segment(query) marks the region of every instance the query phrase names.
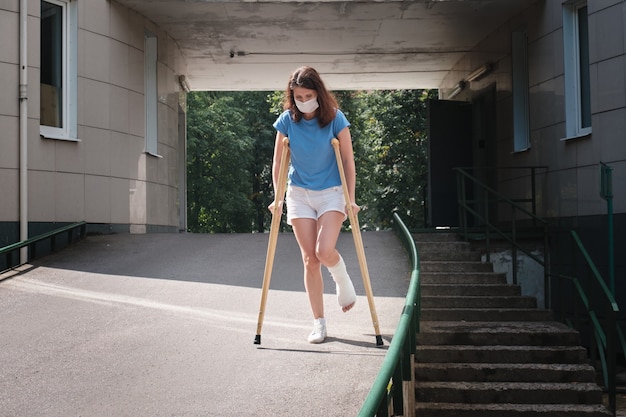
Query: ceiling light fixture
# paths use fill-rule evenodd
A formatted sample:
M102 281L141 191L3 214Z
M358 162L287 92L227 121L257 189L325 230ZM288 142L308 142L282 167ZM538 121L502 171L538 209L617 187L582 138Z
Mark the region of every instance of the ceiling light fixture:
M179 83L181 87L185 93L189 93L191 91L190 86L185 75L180 75L178 78Z
M448 99L452 99L462 92L465 87L465 84L467 84L463 81L461 81L455 85L452 89L448 95Z
M483 77L492 70L492 65L488 63L476 69L466 76L465 80L469 82L477 81L479 79Z

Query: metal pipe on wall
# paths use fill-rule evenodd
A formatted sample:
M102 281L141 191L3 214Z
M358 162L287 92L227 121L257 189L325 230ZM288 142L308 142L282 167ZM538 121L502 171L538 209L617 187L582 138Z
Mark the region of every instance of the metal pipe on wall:
M27 53L28 49L27 40L28 0L20 0L20 51L19 58L20 62L19 93L20 108L19 113L19 139L20 143L19 184L20 240L28 240L28 154L27 150L28 136L28 104ZM20 250L20 263L27 263L28 249L29 248L25 247Z

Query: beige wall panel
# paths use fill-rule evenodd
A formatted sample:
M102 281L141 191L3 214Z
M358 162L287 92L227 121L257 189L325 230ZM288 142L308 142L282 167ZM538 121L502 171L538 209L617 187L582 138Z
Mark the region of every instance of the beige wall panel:
M144 137L128 136L129 158L129 167L130 171L129 175L129 179L146 180L146 168L147 154L144 153L145 145Z
M61 141L51 141L54 146L54 156L56 171L58 171L81 174L85 172L85 168L86 146L85 142ZM42 140L50 141L51 140L43 139ZM87 160L87 165L90 163Z
M591 89L595 91L594 98L592 102L592 112L602 112L618 108L622 108L626 106L626 56L622 55L617 57L606 60L592 66L591 80Z
M622 180L626 177L626 161L621 161L619 162L609 164L613 169L612 173L613 181L613 208L615 213L626 213L626 181ZM601 213L607 213L606 202L605 202Z
M162 158L156 157L152 155L146 154L145 163L146 161L145 168L145 178L147 182L152 183L158 182L158 167L160 162L163 163ZM158 149L159 153L162 149Z
M143 18L138 14L132 10L129 10L128 16L129 44L130 45L138 50L143 51L144 47L144 33L145 35L144 25L145 23Z
M28 200L28 211L29 221L40 222L50 222L57 221L55 199L59 197L55 195L55 174L43 171L34 171L30 170L28 176L29 185Z
M564 121L564 104L563 81L561 77L550 79L531 88L529 100L530 104L530 126L531 130L545 128Z
M110 125L110 84L83 78L79 80L79 88L82 87L82 93L79 93L79 102L83 115L82 123L79 115L79 123L84 124L86 126L105 129L109 129Z
M605 201L600 198L600 182L599 167L595 165L578 168L578 215L582 216L593 215L602 213L603 207L606 207Z
M129 133L132 135L143 138L145 134L145 113L144 96L142 94L131 91L129 93Z
M143 50L137 49L133 47L129 47L128 52L128 76L127 85L128 89L140 94L143 97L145 85L144 84L144 57Z
M146 204L146 184L144 181L134 180L129 181L130 186L129 191L129 201L130 223L136 225L146 224L147 219Z
M80 174L57 173L54 175L55 183L55 217L54 221L65 222L72 222L85 219L85 176Z
M0 144L1 148L0 155L0 168L19 168L20 164L19 160L20 154L19 129L19 117L0 115L0 126L2 127L0 131ZM0 194L1 196L5 194Z
M129 112L130 105L129 100L130 94L127 89L112 85L110 88L111 95L110 126L111 130L114 131L124 133L128 133L130 129L130 110Z
M170 187L160 184L148 183L148 197L147 202L148 210L148 224L161 225L169 225L169 213L171 205L169 189ZM177 225L176 221L173 225Z
M108 63L109 67L111 84L128 89L129 79L129 47L128 45L115 40L110 39L110 62Z
M83 141L85 148L85 161L86 159L85 170L85 174L110 176L112 171L110 170L111 164L111 148L110 131L108 130L85 127L85 131Z
M78 8L79 18L79 28L87 29L90 31L103 35L108 36L110 28L110 1L90 0L81 1Z
M15 35L19 33L19 13L3 12L0 15L0 62L9 63L19 63L19 42L16 42L16 37Z
M0 178L3 178L0 182L0 207L0 221L17 221L19 214L19 201L20 197L19 192L19 171L16 169L8 169L0 168Z
M560 171L552 172L548 178L546 184L546 194L550 197L546 202L546 215L549 217L567 217L576 216L578 212L577 176L575 170Z
M111 223L118 224L130 224L130 193L129 180L124 178L117 178L113 177L110 179L111 187L111 198L110 202L111 210Z
M111 73L110 69L111 63L111 40L106 36L84 30L81 30L79 34L79 40L82 40L82 46L79 41L79 47L78 51L79 68L83 68L85 72L79 72L79 76L85 77L90 79L107 83L111 81ZM79 65L83 61L83 65Z
M111 203L112 199L111 186L111 178L102 176L85 175L85 221L92 223L111 223Z
M612 58L624 54L625 50L624 40L625 28L624 4L616 3L612 6L604 8L597 1L588 1L589 22L590 42L590 61L593 63Z
M601 140L602 145L600 149L600 160L604 162L609 162L626 159L626 108L619 109L598 114L593 122L598 122L595 124L592 141L596 139ZM626 177L617 177L620 178L626 178Z
M563 58L564 60L562 44L563 40L561 29L539 38L530 44L528 49L529 65L529 85L533 86L542 83L552 80L556 77L561 77L563 73Z
M0 80L2 80L2 94L0 94L0 115L9 116L19 116L19 110L18 100L19 94L19 66L16 64L0 62Z
M174 187L168 187L169 195L168 201L173 203L168 205L168 225L175 225L173 226L179 225L179 216L178 195L178 189Z
M55 142L57 141L42 138L39 134L39 126L37 123L35 131L29 129L28 145L28 168L34 170L53 171L56 169L55 150Z
M129 9L121 5L115 1L110 1L110 34L111 38L125 44L129 43L130 34L129 21Z
M556 31L561 31L562 25L562 11L560 7L546 7L540 2L534 6L533 6L529 12L529 18L525 23L528 29L529 41L533 42L539 38Z
M110 131L110 147L111 151L110 166L110 170L112 178L123 178L125 179L130 178L130 161L131 159L129 141L129 136L126 134L114 131ZM128 186L126 186L127 190Z

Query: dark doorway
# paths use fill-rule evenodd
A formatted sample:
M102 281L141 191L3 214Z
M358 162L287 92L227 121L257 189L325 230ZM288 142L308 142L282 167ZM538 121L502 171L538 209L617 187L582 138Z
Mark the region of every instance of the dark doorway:
M456 188L456 175L453 170L454 167L473 167L473 150L472 105L466 102L434 100L428 102L429 138L429 158L428 199L429 203L428 216L430 227L455 227L459 225Z

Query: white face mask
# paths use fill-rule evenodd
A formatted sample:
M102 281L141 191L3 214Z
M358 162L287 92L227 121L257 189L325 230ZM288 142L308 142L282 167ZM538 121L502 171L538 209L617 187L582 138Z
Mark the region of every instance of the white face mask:
M318 101L317 103L317 98L313 98L313 99L303 102L296 100L295 101L297 108L303 113L310 113L316 110L319 106Z

